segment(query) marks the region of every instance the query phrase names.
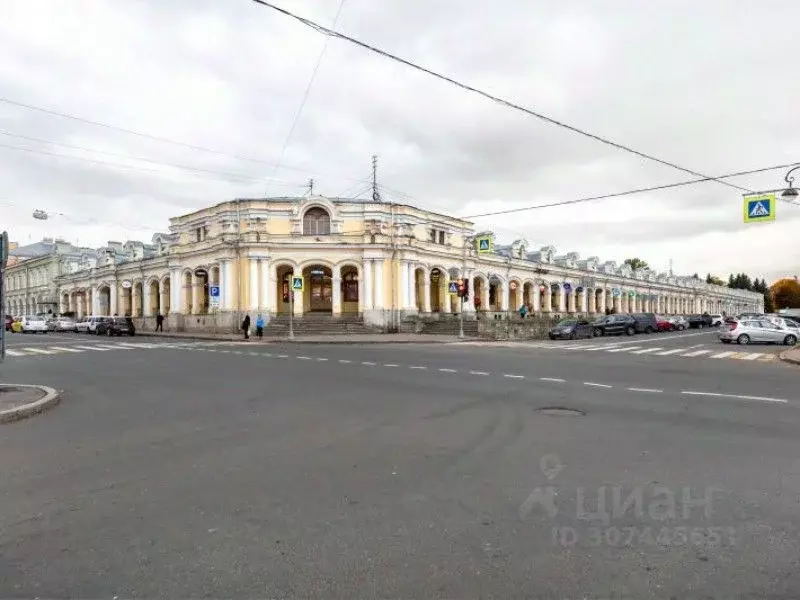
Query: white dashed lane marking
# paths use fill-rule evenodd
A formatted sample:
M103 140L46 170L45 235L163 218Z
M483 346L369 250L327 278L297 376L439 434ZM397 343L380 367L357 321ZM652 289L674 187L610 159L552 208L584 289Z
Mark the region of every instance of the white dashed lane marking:
M503 374L503 377L507 378L518 379L523 379L524 377L523 375L509 374Z
M685 348L678 348L680 349L675 349L656 353L657 356L664 356L682 353L685 351Z
M449 368L440 368L438 369L440 372L453 373L457 373L457 370Z
M583 382L583 385L586 386L602 388L612 388L613 386L606 384L591 382Z
M543 377L539 377L540 381L555 382L563 383L566 381L565 380L561 378Z
M647 388L643 388L631 387L626 389L629 391L647 393L663 393L663 390L659 389Z
M482 371L470 371L468 372L472 375L484 376L488 376L491 374L490 373Z
M690 352L682 354L682 356L687 357L693 357L700 356L705 354L709 354L713 351L707 350L698 350L696 351Z

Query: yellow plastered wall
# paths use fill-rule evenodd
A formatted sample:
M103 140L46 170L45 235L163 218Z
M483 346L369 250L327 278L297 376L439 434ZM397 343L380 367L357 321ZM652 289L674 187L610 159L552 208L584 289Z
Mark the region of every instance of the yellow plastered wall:
M425 225L417 225L414 229L414 234L417 240L428 241L428 227Z
M292 227L290 219L276 219L270 218L267 223L267 233L274 235L287 235L291 234Z
M355 233L359 233L364 231L364 225L363 221L355 220L347 220L342 223L342 233L347 234Z

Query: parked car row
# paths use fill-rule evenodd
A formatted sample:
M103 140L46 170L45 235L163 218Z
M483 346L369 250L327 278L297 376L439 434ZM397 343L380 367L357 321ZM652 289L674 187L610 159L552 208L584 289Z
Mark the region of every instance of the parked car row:
M6 331L17 333L33 333L66 332L86 333L111 336L116 335L135 335L135 327L131 318L127 317L88 316L77 322L70 317L38 316L33 315L16 318L6 316L4 326Z
M662 316L651 313L635 313L631 314L613 314L605 316L593 321L581 318L569 318L559 321L549 332L550 339L577 339L616 335L626 335L631 336L638 333L648 334L669 331L684 331L692 326L690 320L682 316ZM709 316L708 322L710 327L713 321ZM706 327L704 319L702 327Z

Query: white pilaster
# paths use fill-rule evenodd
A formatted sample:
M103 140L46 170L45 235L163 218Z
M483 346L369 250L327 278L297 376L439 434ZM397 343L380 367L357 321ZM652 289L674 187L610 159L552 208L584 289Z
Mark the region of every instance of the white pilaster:
M408 299L406 307L413 310L417 310L416 293L416 271L413 262L406 262L407 280L407 299Z
M375 269L374 292L374 308L384 308L384 283L383 281L384 263L382 259L377 259L374 264Z
M191 303L192 305L191 314L201 314L202 308L201 303L202 286L201 279L195 275L192 275L191 282Z
M270 292L270 288L274 288L275 286L271 284L271 273L268 259L262 257L259 262L260 278L260 299L259 306L263 311L267 313L276 311L274 303L271 303Z
M363 265L363 300L362 305L364 310L368 310L373 308L373 297L372 268L372 261L369 259L365 259Z
M409 295L409 281L408 262L401 262L399 266L400 272L400 309L403 310L407 308L410 304Z
M333 272L332 283L332 314L336 316L341 314L342 310L342 282L339 269Z
M269 273L269 278L267 283L266 308L269 311L277 314L278 310L277 271L276 267L273 265L268 267Z
M423 312L427 313L431 313L431 286L430 275L426 270L425 277L423 283Z
M563 313L567 310L566 302L566 296L565 291L563 287L563 284L559 284L558 301L558 312Z
M221 293L222 295L222 309L229 311L233 309L234 284L233 269L233 263L231 259L225 259L222 261L221 276L223 281Z
M179 314L183 312L183 308L180 301L181 291L182 287L180 270L175 269L170 272L170 291L171 295L170 304L170 313Z
M501 311L507 312L509 309L509 286L508 282L502 281L499 287L499 292L501 296Z
M259 273L258 264L258 258L249 258L249 309L252 311L257 311L259 306L259 282L258 277Z

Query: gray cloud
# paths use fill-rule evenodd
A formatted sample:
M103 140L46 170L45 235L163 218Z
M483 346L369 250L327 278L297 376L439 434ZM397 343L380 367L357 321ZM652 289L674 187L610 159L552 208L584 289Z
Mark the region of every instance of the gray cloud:
M82 13L45 0L11 2L0 22L0 87L5 97L221 151L207 154L0 103L0 129L43 139L219 172L194 175L151 164L0 136L1 143L140 167L134 170L0 148L3 196L70 214L59 234L101 244L107 230L73 224L87 213L119 225L114 238L131 222L164 229L169 217L235 196L297 193L312 175L322 193L356 192L365 185L371 154L379 153L386 198L462 215L569 199L686 179L690 176L620 152L503 107L339 41L332 39L290 144L283 146L325 37L252 2L226 3L202 0L190 4L115 0ZM388 0L378 3L346 1L340 30L547 114L700 171L713 174L800 160L796 108L800 94L791 36L754 34L800 18L800 8L774 1L735 7L725 0L644 4L633 0L545 1L533 6L510 0L454 10L452 2ZM800 218L800 208L780 205L778 223L755 230L742 223L740 192L712 183L615 200L480 219L477 226L497 229L502 237L520 237L618 261L630 254L693 271L745 270L757 274L795 268L797 256L773 252L767 266L755 251L766 235L774 245L789 247ZM309 0L280 4L329 26L339 0ZM8 212L11 230L23 236L54 232L20 212ZM751 189L777 188L784 173L777 172L736 180ZM264 180L275 176L281 182L230 180L222 171ZM273 165L283 151L283 169Z

